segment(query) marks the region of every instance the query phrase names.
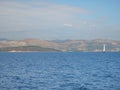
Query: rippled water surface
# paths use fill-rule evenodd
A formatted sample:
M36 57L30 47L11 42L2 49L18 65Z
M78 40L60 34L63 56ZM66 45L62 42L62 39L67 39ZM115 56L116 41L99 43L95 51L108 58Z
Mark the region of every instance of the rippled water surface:
M43 53L39 52L35 52L9 53L1 52L0 55L0 90L120 90L120 53L86 53L88 52L82 53L76 52L62 53L58 52L60 53L52 52L54 53L47 52Z

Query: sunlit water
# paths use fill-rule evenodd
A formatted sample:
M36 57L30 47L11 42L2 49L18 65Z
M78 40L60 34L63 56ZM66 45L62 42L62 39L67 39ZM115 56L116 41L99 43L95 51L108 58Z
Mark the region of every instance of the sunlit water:
M82 53L76 52L62 53L64 52L58 53L54 52L52 53L48 52L44 53L40 52L12 53L5 53L1 52L0 55L0 90L120 90L120 53L86 53L88 52Z

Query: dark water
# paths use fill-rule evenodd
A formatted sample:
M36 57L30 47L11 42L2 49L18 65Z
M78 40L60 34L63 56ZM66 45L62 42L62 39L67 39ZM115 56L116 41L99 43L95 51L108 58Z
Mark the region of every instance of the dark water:
M0 90L120 90L120 53L81 53L77 52L69 53L42 53L38 52L22 53L2 53L4 52L0 53Z

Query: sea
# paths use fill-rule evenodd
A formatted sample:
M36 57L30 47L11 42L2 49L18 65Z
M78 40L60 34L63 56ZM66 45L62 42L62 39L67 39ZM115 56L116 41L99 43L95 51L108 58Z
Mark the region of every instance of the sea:
M0 52L0 90L120 90L120 52Z

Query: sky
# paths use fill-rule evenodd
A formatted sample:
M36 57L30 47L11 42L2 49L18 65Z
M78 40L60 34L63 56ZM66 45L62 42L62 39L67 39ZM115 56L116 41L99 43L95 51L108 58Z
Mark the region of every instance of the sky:
M58 40L71 39L88 39L86 40L93 39L107 39L120 40L120 0L0 0L0 38L11 39L16 39L35 38L49 40L53 40L60 39Z

